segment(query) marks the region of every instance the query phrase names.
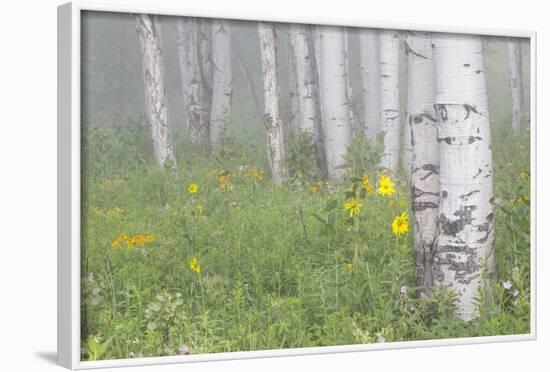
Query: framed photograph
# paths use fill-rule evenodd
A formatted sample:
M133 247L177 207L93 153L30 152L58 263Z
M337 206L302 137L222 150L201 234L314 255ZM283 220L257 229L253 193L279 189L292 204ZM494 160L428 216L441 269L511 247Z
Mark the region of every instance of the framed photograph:
M74 2L58 7L58 356L61 366L78 369L358 351L535 339L535 135L535 32L373 23L365 20L342 22L304 17L276 17L142 6Z

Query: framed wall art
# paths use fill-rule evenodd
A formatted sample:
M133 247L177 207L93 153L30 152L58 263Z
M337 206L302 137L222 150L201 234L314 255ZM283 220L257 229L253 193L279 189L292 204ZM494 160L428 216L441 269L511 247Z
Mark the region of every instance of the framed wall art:
M58 8L58 220L58 363L73 369L373 350L533 339L535 335L535 154L535 32L447 28L443 27L328 21L304 17L271 17L155 7L72 2Z

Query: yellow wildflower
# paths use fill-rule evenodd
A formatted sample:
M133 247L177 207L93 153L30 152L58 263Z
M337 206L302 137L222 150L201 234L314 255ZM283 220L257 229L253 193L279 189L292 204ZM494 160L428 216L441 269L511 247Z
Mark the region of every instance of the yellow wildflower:
M119 240L113 240L111 244L113 248L115 248L119 246L120 242Z
M254 165L250 171L250 175L257 179L259 181L263 180L264 176L262 171L258 169L257 169Z
M393 222L392 223L392 230L394 235L397 236L406 234L408 231L408 216L406 212L403 212L402 214L394 218Z
M368 195L371 195L373 191L373 188L370 182L368 175L365 173L362 178L361 181L362 188L365 189Z
M230 181L230 176L228 175L220 175L219 178L219 183L218 187L220 190L227 191L232 191L233 189L233 185Z
M154 236L152 235L148 235L144 237L144 241L147 243L154 242L155 240Z
M391 181L391 180L390 176L384 175L380 175L379 182L379 186L377 190L377 193L382 196L391 196L395 191L394 185Z
M317 193L319 190L319 186L316 184L314 184L309 187L309 192L312 193Z
M351 199L348 203L344 204L344 210L345 212L346 210L349 215L349 217L353 217L354 214L358 214L360 211L360 209L362 206L363 205L354 199Z
M197 260L195 256L193 259L189 261L189 266L194 272L199 273L201 272L200 265L199 265Z
M202 215L204 211L204 207L201 205L199 204L195 206L195 210L198 215Z
M347 262L349 263L346 263L346 267L348 270L352 270L353 268L353 264L351 262Z
M199 187L196 183L192 183L190 184L189 185L187 191L190 193L194 193L198 192L199 188Z

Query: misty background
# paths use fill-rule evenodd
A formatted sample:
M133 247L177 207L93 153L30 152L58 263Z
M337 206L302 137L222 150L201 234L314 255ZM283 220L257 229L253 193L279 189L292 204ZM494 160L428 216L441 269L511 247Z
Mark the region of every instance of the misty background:
M81 48L82 58L81 113L83 132L89 127L115 126L122 127L138 124L146 126L141 48L135 26L135 19L132 14L86 11L82 15ZM229 21L233 38L232 47L233 93L229 136L246 140L260 146L265 147L265 133L261 116L263 112L263 87L257 21ZM492 131L501 126L511 126L511 100L508 78L507 37L484 36L485 60ZM168 102L169 118L175 143L185 140L186 122L176 38L176 16L161 16L161 35ZM287 24L277 22L278 64L281 97L280 102L284 122L287 126L291 116L289 89ZM348 27L349 41L350 79L353 92L352 103L355 114L362 122L363 115L361 78L359 68L359 45L356 31L360 28ZM524 102L524 123L528 123L530 83L530 51L528 39L520 39L522 59ZM400 91L402 126L405 121L407 93L407 63L404 47L401 41L400 66ZM248 71L256 98L256 103L251 97L250 83L243 70Z

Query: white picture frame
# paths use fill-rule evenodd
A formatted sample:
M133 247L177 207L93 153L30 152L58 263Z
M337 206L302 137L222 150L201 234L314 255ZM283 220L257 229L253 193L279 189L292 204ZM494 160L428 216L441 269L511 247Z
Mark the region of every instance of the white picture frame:
M169 8L152 4L135 6L113 3L85 2L76 1L59 6L58 11L58 301L58 362L61 366L72 369L87 369L210 361L351 352L487 343L535 340L537 325L536 302L536 228L537 203L536 176L537 161L536 156L536 33L532 31L517 31L379 22L360 19L345 22L337 19L325 19L302 15L272 16L266 14L246 12L229 13L185 8ZM319 24L459 33L529 38L531 51L531 167L531 270L531 329L529 334L418 341L414 341L359 345L335 346L195 355L95 361L81 361L80 340L80 182L81 175L80 158L80 21L82 11L119 12L124 13L142 13L177 16L191 16L260 21Z

